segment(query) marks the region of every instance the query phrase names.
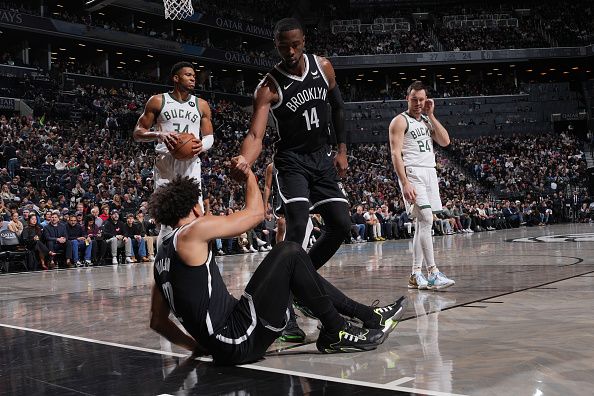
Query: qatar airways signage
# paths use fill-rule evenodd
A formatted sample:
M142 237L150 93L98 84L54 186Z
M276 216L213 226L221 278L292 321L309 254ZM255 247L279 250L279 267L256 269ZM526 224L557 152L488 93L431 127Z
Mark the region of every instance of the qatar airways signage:
M225 54L225 60L232 62L235 62L249 64L257 66L273 67L276 63L275 61L268 58L253 57L247 54L240 53L227 51Z
M0 109L5 110L15 110L16 108L16 100L12 98L10 98L0 97Z
M0 25L9 25L21 27L32 28L44 30L55 31L55 28L52 23L50 19L24 13L20 12L16 10L8 10L0 8Z
M23 13L22 15L19 11L13 10L8 10L0 9L0 22L8 23L13 24L22 24L23 22Z
M273 33L272 29L256 25L239 20L233 20L220 17L217 17L214 24L218 27L224 29L238 31L244 33L260 36L273 38Z

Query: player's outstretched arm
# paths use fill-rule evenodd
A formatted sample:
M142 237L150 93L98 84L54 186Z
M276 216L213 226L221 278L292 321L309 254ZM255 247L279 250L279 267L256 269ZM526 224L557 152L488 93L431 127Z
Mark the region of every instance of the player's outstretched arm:
M249 130L242 144L239 156L233 158L233 162L231 174L234 179L240 180L247 169L251 167L261 153L262 147L262 142L265 134L269 111L272 103L278 101L278 95L273 82L269 80L265 80L256 90L253 102L253 112Z
M170 308L162 294L155 284L153 285L151 297L150 326L151 328L172 343L191 351L194 352L198 349L202 349L194 339L183 331L169 318Z
M145 106L145 110L139 118L133 132L134 140L138 142L151 142L153 141L164 142L169 150L173 150L177 140L175 134L171 133L150 131L150 129L154 124L159 114L163 104L163 99L162 95L153 95L147 102Z
M261 192L258 185L256 177L249 168L245 174L246 182L246 204L244 209L227 216L202 216L180 231L177 238L177 250L182 260L190 265L199 265L205 261L206 255L201 256L196 252L206 252L207 243L213 239L234 237L253 228L264 220L264 210Z
M389 128L389 138L392 162L403 189L403 195L409 202L414 203L416 199L416 193L414 188L406 176L406 173L402 156L402 151L404 136L407 126L407 122L403 115L398 115L391 121Z

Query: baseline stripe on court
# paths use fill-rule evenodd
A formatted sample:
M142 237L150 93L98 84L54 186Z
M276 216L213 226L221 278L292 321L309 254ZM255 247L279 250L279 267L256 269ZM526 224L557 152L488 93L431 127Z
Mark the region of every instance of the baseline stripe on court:
M399 384L411 381L411 377L404 377L386 384L381 384L363 381L339 378L315 374L255 365L253 364L237 365L237 367L267 372L308 378L367 387L371 388L409 392L431 396L466 396L464 395L398 386ZM82 337L48 331L29 328L0 323L0 327L4 327L19 330L26 331L86 342L151 353L162 355L188 358L189 354L184 354L122 344L98 340ZM197 357L195 360L207 362L212 362L212 358L202 357Z
M189 354L184 354L140 347L129 345L110 342L92 339L76 336L48 331L28 328L0 323L0 326L3 327L43 334L64 338L87 342L104 345L145 352L169 356L182 357L189 357ZM212 358L200 357L196 360L211 362Z
M404 378L387 383L386 386L395 386L400 385L404 383L409 382L415 379L415 377L402 377Z

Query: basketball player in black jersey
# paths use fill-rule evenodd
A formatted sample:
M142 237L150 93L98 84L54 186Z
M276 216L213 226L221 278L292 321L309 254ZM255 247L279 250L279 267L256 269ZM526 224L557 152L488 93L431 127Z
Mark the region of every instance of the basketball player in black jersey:
M281 242L272 249L256 270L239 301L230 295L219 272L212 249L212 239L235 236L254 227L263 220L263 202L256 178L249 168L246 172L246 204L244 209L228 216L205 216L199 201L200 189L198 182L187 177L179 177L157 189L151 197L149 208L151 215L158 222L174 228L173 234L165 240L157 254L154 266L155 285L152 292L150 327L172 342L195 352L212 355L217 364L239 364L260 359L288 322L287 306L290 291L323 323L316 346L323 353L368 351L376 348L394 328L405 311L406 299L399 300L388 311L374 312L373 317L363 321L364 328L352 325L341 316L328 296L327 291L335 288L317 273L305 251L296 242ZM168 318L171 311L176 316L189 335L184 332Z
M307 238L306 231L310 210L321 214L326 224L326 230L309 251L309 256L317 270L331 258L349 233L350 227L349 205L339 178L345 176L348 167L346 151L346 135L344 127L344 105L331 63L322 57L304 53L305 40L301 24L294 17L279 20L274 29L274 39L277 50L282 59L264 78L256 89L253 104L254 110L249 131L242 144L240 155L234 158L237 164L231 175L239 175L253 164L260 154L269 112L278 128L279 139L275 142L274 165L277 171L276 186L283 202L286 224L286 240L301 243ZM288 341L301 341L304 335L292 316L291 324L283 337ZM330 135L329 122L331 116L339 151L333 159L329 141ZM331 104L331 115L327 105Z

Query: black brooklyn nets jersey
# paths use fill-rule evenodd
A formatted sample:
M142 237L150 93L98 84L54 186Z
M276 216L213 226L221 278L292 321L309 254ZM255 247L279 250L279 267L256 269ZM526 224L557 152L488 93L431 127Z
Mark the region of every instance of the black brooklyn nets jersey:
M327 98L329 85L326 77L320 65L319 60L315 55L304 54L305 68L303 76L296 76L288 74L277 65L266 75L276 86L280 101L271 105L271 113L276 124L279 137L275 144L275 152L291 151L299 153L308 153L316 151L329 142L329 115Z
M172 312L191 335L202 343L208 343L210 337L222 327L226 319L237 303L236 299L230 295L224 283L215 260L214 254L210 248L207 261L204 265L196 266L188 266L179 257L174 245L179 228L173 236L163 241L163 244L156 257L154 267L154 277L157 287L161 292L170 306Z

